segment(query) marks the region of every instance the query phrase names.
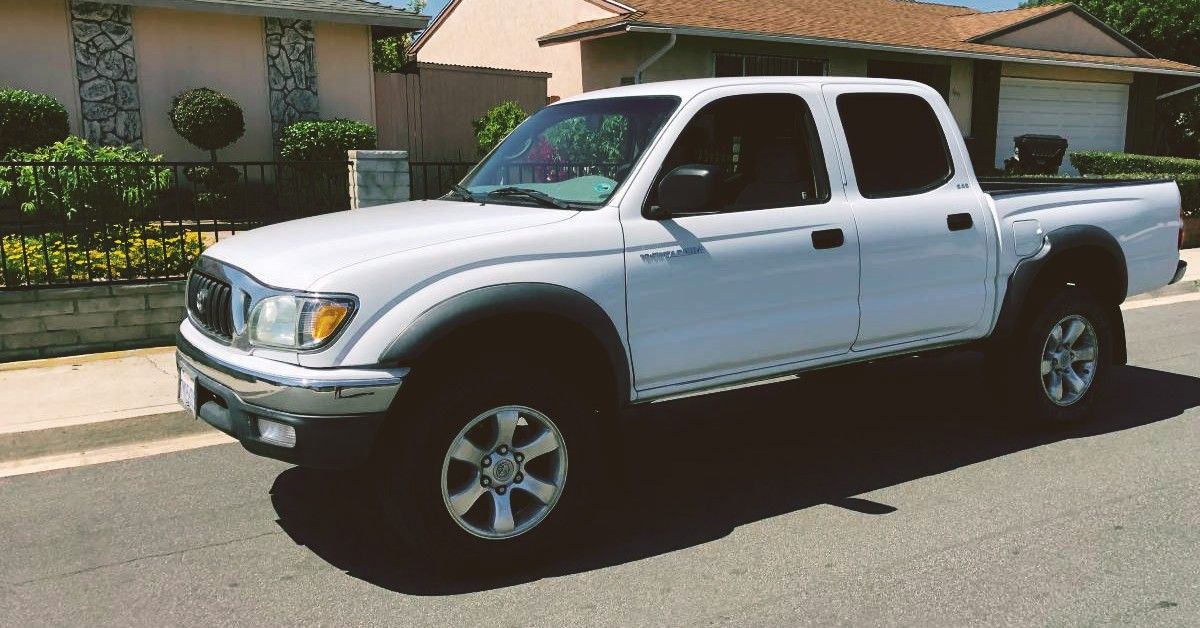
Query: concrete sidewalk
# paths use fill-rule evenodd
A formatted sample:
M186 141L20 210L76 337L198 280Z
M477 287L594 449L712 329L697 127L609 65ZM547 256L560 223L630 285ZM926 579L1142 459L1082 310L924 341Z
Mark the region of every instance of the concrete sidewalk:
M0 364L0 467L11 462L66 455L75 455L125 445L163 440L198 434L220 435L205 423L192 419L176 402L177 380L173 347L169 347Z

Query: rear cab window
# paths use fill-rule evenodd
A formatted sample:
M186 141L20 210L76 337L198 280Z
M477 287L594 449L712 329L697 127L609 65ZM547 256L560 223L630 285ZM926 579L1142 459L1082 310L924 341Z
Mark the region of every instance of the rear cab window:
M864 198L887 198L920 194L940 187L954 176L954 167L944 130L930 104L918 95L899 93L850 93L837 96L837 106L845 134L859 192Z

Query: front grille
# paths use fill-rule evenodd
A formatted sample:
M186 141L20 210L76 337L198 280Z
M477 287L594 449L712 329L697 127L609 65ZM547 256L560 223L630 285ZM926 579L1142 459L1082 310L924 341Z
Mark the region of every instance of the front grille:
M187 306L193 320L209 332L227 340L231 340L233 331L232 312L232 291L230 285L200 272L193 271L188 285Z

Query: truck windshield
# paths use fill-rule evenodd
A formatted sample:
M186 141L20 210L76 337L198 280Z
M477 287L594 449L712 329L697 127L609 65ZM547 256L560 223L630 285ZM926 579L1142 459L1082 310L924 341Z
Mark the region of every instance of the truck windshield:
M522 123L483 160L455 189L455 197L468 200L516 204L536 204L549 207L594 208L604 205L624 180L680 102L679 98L654 96L598 99L564 103L546 107Z

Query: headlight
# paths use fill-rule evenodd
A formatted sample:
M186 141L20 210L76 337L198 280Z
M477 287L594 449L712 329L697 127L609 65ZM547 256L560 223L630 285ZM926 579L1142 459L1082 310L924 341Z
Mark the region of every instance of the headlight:
M252 345L292 349L312 349L320 346L333 337L353 313L354 303L351 299L280 295L264 299L255 306L251 314L249 323L250 341Z

